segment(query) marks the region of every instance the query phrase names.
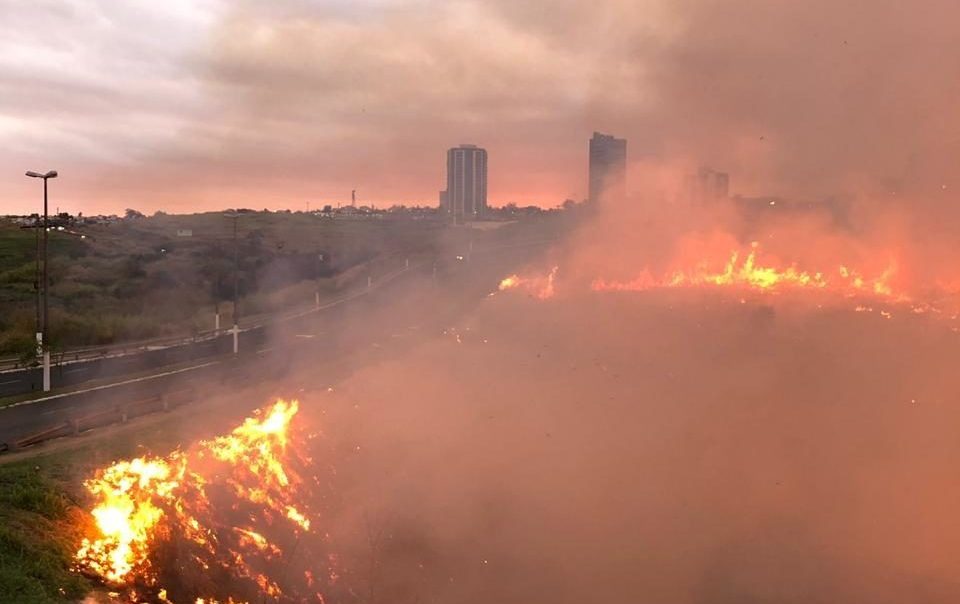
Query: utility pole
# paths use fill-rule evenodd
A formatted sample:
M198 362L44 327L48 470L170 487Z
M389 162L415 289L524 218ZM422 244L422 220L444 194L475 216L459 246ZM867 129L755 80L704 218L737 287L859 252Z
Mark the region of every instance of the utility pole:
M26 176L36 178L43 178L44 187L43 243L42 304L42 324L38 339L39 343L39 349L42 353L43 361L43 391L48 392L51 388L48 318L49 259L48 240L49 223L48 216L48 179L57 177L58 173L54 169L42 174L31 171L26 172Z
M42 297L40 262L41 255L40 236L40 232L41 224L39 214L35 214L36 218L34 222L36 255L35 266L35 279L34 284L37 296L35 304L36 308L36 342L37 346L36 353L36 359L41 359L43 354L42 345L42 332L43 328L41 311L42 307L41 297Z
M233 217L233 232L234 264L233 303L233 326L232 330L233 336L233 354L237 356L239 349L239 329L238 324L239 320L238 299L238 285L239 263L237 234L238 230L238 223L239 213L234 213L228 216Z
M315 282L315 309L319 311L320 305L320 280L321 266L324 259L324 254L321 253L317 255L317 266Z

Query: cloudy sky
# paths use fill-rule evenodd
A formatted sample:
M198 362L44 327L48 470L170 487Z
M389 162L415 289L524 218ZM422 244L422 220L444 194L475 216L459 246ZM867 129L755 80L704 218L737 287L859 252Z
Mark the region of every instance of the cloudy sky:
M960 153L960 38L954 34L960 7L954 0L864 0L785 2L762 0L179 0L0 0L0 212L27 212L36 207L38 183L22 177L23 170L59 169L55 204L71 212L118 212L127 207L181 212L238 206L280 208L346 201L354 187L363 202L435 203L443 181L445 148L467 141L490 151L490 202L550 205L586 195L586 142L594 129L628 137L632 190L643 191L643 166L708 164L732 172L734 192L812 197L862 191L941 191L954 185Z

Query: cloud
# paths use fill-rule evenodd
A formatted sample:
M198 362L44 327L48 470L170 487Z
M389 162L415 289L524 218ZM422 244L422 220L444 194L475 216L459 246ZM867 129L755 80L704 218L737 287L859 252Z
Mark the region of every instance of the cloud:
M9 165L53 164L73 181L59 183L80 203L115 209L127 205L178 210L236 205L296 207L305 198L335 202L356 187L365 201L433 202L443 179L443 153L447 147L469 141L489 148L491 201L552 203L585 194L585 142L595 128L628 137L630 157L640 165L656 160L706 163L732 172L734 192L814 197L851 192L932 192L955 186L950 159L960 151L960 123L951 107L957 95L957 41L950 28L960 9L946 0L934 0L919 11L889 0L842 4L818 0L796 5L753 0L685 2L606 0L400 2L396 0L162 3L134 2L118 6L98 0L49 3L3 0L0 43L0 128L8 142L1 158ZM3 184L0 195L25 205L33 193L25 183ZM643 190L643 172L635 172L632 189Z

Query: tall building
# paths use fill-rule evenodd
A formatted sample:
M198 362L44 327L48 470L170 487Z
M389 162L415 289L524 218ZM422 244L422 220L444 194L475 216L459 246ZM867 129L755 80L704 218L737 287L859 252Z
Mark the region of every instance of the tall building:
M729 190L730 178L728 173L717 171L707 167L701 167L696 173L689 176L687 180L687 194L690 200L695 201L706 201L720 199L726 199L729 195Z
M589 145L589 200L595 202L605 197L624 197L626 193L626 151L627 141L610 135L594 132Z
M487 206L487 153L485 149L479 148L475 145L462 144L457 147L449 149L447 153L447 190L440 193L441 207L445 214L456 222L476 219L483 215Z

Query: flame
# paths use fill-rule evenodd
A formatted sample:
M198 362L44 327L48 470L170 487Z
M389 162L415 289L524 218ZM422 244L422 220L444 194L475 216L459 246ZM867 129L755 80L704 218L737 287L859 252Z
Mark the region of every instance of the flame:
M283 593L278 577L285 578L285 541L298 543L311 530L312 514L297 501L305 482L300 476L307 462L292 445L290 425L299 408L298 401L279 401L249 418L227 435L200 442L188 451L176 451L164 457L148 456L116 462L101 470L83 484L96 502L90 513L95 524L92 536L84 539L75 556L78 570L96 576L110 586L151 589L159 601L168 602L173 595L208 604L280 597ZM231 577L229 589L213 580L194 589L159 584L171 576L178 577L183 566ZM174 558L161 564L164 549L176 552Z
M499 287L499 291L505 291L519 286L521 282L520 276L514 274L505 278L500 282Z
M526 290L530 295L540 300L546 300L552 298L555 294L555 280L560 267L554 266L545 276L521 277L516 274L511 275L501 280L499 287L499 291L505 291L513 289L522 288Z
M746 254L739 250L731 251L721 269L711 268L710 261L702 261L689 268L678 268L656 277L648 270L644 270L634 279L627 281L610 281L600 278L593 281L590 288L596 291L641 291L660 288L696 287L700 286L731 287L768 292L790 289L823 290L834 291L850 296L867 294L900 302L908 301L907 296L894 290L891 282L896 274L896 266L893 262L880 274L874 277L868 277L841 264L831 271L821 271L813 272L801 270L794 264L782 267L761 263L759 259L760 245L754 241Z

